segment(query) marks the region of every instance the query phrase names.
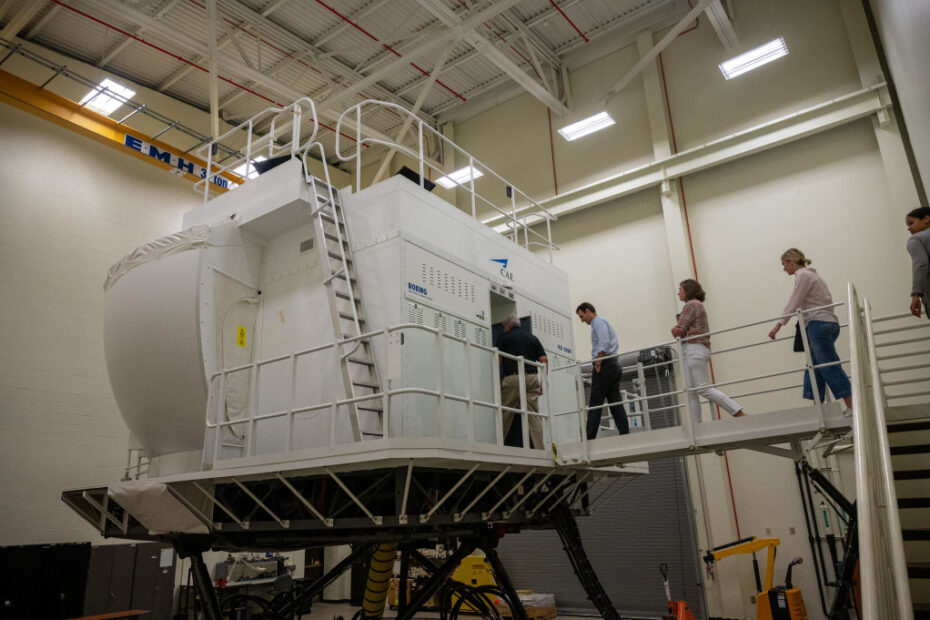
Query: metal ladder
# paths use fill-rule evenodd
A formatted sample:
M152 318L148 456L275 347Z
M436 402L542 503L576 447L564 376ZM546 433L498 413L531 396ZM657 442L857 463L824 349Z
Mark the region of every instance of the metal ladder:
M347 229L338 196L330 184L308 174L306 178L312 193L315 239L325 274L324 284L326 288L334 334L336 340L357 338L368 331L359 290L358 275L352 258ZM359 401L353 400L365 396L378 394L383 391L377 371L371 342L367 339L357 339L342 344L337 349L346 398L352 402L347 405L354 441L384 436L381 421L383 413L380 397Z

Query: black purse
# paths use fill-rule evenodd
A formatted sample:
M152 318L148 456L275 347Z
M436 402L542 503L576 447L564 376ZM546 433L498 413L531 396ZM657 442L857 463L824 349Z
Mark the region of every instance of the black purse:
M805 351L804 346L803 338L801 332L800 322L796 322L795 326L796 326L794 342L793 343L793 352L801 352Z

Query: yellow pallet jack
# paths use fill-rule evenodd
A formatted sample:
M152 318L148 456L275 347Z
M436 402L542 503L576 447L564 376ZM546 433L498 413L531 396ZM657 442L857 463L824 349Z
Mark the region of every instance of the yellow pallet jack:
M752 554L754 572L757 590L756 601L756 620L807 620L807 615L800 589L792 586L791 575L793 566L802 562L802 558L796 557L789 563L784 586L773 587L773 577L776 549L780 542L778 538L766 538L758 539L750 537L716 548L705 555L703 559L709 564L730 556L740 554ZM767 550L765 582L763 586L755 553L764 549Z

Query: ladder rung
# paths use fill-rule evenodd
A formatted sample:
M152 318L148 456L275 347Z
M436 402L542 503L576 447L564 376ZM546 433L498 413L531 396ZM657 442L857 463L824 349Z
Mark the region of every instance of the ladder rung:
M337 298L349 301L354 301L354 303L359 304L360 302L357 297L350 297L349 293L344 292L342 291L334 290L334 293Z
M365 319L362 317L352 316L354 315L342 312L339 312L339 317L346 320L353 320L353 321L357 319L359 323L365 323Z
M368 388L374 390L380 390L381 386L374 383L357 380L353 380L352 382L354 386L363 387Z
M357 404L356 409L364 411L380 413L382 413L382 409L379 407L374 407L368 406L358 405Z
M361 365L370 366L374 366L374 362L372 360L360 358L348 358L349 362Z
M324 238L335 242L339 243L340 241L339 237L330 233L325 233L324 231ZM341 241L343 245L347 246L347 241L343 238Z
M329 258L333 258L341 261L343 257L343 255L337 253L332 251L327 251ZM350 264L352 263L352 259L350 257L346 256L345 258L347 263Z
M320 210L319 216L320 218L333 224L337 222L335 217L324 212ZM345 225L341 218L339 220L339 224L342 229L345 229Z
M357 283L357 279L353 276L349 276L347 279L346 275L342 272L339 272L332 277L335 279L340 279L346 281L350 281L353 283Z

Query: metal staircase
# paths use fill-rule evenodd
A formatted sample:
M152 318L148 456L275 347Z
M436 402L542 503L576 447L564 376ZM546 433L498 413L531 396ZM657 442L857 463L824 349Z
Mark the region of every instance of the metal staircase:
M357 271L354 265L344 216L337 193L330 184L308 174L307 181L311 189L316 244L326 276L324 280L335 338L340 344L337 349L349 416L354 441L361 441L366 438L379 438L383 436L382 422L383 412L381 401L383 390L379 379L371 342L362 336L368 331L361 298Z

